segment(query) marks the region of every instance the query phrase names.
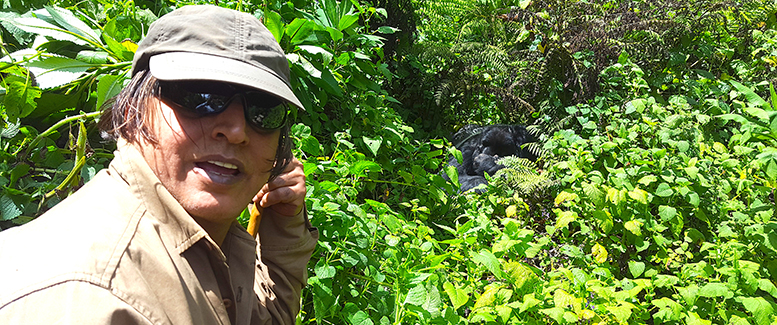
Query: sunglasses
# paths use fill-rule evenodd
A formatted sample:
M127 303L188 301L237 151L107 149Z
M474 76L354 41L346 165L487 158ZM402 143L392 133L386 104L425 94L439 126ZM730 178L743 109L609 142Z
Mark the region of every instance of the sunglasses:
M274 130L283 127L289 114L289 106L282 100L265 92L249 90L224 83L208 82L160 82L160 94L162 99L167 100L182 108L184 112L193 117L202 117L216 115L226 110L234 99L239 97L242 101L245 118L250 125L259 130Z

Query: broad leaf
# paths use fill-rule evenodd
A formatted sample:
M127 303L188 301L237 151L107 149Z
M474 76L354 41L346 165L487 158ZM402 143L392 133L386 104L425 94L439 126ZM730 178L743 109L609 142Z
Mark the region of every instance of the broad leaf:
M96 65L64 57L58 57L54 56L45 58L41 60L33 61L27 64L27 68L35 75L40 88L47 89L63 85L71 82L79 78L85 72Z
M13 25L27 32L45 36L58 40L71 42L80 45L86 45L89 43L79 35L73 33L63 29L62 28L37 18L17 18L13 20Z
M501 268L501 264L494 254L486 249L482 249L479 253L471 253L470 257L471 257L474 262L484 265L488 270L498 278L502 279L506 278L506 274L504 272Z
M264 11L263 23L268 30L269 30L276 40L279 44L282 40L284 27L279 13L272 11Z
M62 8L46 6L45 10L57 23L68 31L78 35L82 38L87 40L91 43L96 44L100 44L99 37L92 28L79 19L70 11ZM40 17L42 13L40 11L36 11L36 15Z
M725 284L721 283L717 283L709 283L700 288L698 292L699 296L711 298L718 297L722 297L729 298L733 297L733 294Z
M295 18L286 28L285 33L290 36L290 41L292 45L298 45L306 41L311 34L313 34L315 23L309 20L300 18Z
M739 297L735 300L740 301L747 311L751 313L755 316L756 324L761 325L766 325L771 324L772 315L774 314L774 309L771 303L770 303L765 299L761 297Z
M370 151L373 155L373 156L377 156L383 140L381 137L374 138L370 138L363 135L362 139L367 146Z
M443 285L445 291L451 301L453 305L454 309L457 309L465 304L469 301L469 296L467 292L460 288L454 285L449 282L445 282Z
M747 101L755 106L760 107L767 110L771 109L770 105L762 98L758 95L749 87L745 86L738 82L733 80L728 81L736 88L738 92L742 93Z

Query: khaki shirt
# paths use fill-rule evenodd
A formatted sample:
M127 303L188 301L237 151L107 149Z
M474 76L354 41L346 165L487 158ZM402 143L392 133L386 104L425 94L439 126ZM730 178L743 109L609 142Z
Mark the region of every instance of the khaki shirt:
M306 282L307 264L318 239L318 231L310 226L304 212L295 217L275 216L271 209L266 209L259 230L259 244L235 221L220 248L162 185L136 149L121 141L111 165L82 188L37 219L25 225L0 232L0 324L293 324L300 307L301 289Z

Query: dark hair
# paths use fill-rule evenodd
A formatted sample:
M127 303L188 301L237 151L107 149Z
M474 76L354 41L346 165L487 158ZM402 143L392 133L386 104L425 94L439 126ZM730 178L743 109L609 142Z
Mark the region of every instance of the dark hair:
M159 81L146 68L136 73L125 88L115 97L103 105L103 112L98 124L99 129L103 132L104 137L114 140L122 138L132 143L141 140L137 137L141 137L146 141L156 144L157 140L154 134L149 131L149 117L157 112L148 110L151 105L151 100L159 98L160 90ZM273 167L270 171L269 182L282 173L293 157L291 150L292 145L290 135L290 127L293 122L292 118L295 114L291 113L280 130L278 146Z

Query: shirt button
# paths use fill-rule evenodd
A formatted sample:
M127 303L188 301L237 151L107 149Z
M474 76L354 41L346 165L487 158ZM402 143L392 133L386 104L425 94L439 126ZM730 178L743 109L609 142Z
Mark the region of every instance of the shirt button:
M233 304L231 299L225 298L223 300L224 307L228 309L231 308L232 304Z

